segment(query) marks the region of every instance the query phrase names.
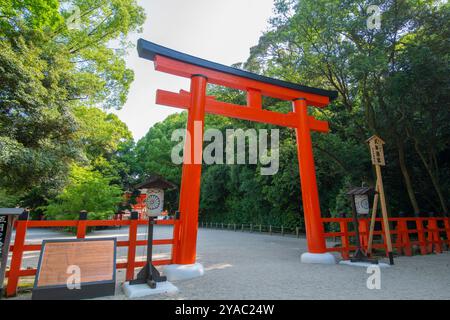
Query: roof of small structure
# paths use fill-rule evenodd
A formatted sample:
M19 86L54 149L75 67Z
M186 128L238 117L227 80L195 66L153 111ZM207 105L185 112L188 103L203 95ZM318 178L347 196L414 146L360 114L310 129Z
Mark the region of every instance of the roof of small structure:
M356 187L351 189L345 194L350 195L358 195L371 194L375 192L374 188L372 187Z
M380 138L380 137L376 135L372 135L371 137L366 140L366 143L368 143L373 140L377 139L381 142L379 143L385 144L384 140Z
M177 188L177 185L169 181L158 175L152 175L147 178L147 179L140 183L134 186L137 189L148 189L152 188L169 189Z
M332 101L338 97L338 92L311 87L306 86L281 80L264 76L243 70L231 67L210 61L190 55L165 47L143 39L138 40L137 48L139 56L149 60L154 61L156 55L159 55L190 64L209 69L257 81L291 89L328 97Z

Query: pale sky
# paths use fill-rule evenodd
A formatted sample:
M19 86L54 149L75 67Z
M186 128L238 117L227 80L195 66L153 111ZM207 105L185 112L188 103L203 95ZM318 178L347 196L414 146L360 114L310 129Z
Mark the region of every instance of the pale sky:
M139 37L184 53L227 65L245 61L248 57L250 48L258 43L259 38L268 26L268 19L272 16L273 0L139 0L138 4L145 8L147 19L144 25L142 33L131 35L130 39L135 45ZM155 71L152 62L138 57L136 48L132 48L129 53L127 60L128 67L134 70L135 78L131 86L127 102L120 111L113 111L125 122L132 133L136 141L145 135L150 127L163 120L169 115L182 110L155 104L155 93L158 88L177 92L181 89L189 90L189 80Z

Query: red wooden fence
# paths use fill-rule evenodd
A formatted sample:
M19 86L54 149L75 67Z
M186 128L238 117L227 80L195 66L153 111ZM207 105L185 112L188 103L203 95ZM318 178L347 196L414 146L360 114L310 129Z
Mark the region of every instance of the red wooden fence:
M129 240L116 242L118 247L128 247L127 261L115 264L118 269L126 269L126 281L133 279L135 268L144 266L145 261L136 261L136 246L147 246L147 240L137 240L138 225L148 225L148 220L129 219L131 220L74 220L52 221L38 221L18 220L15 224L16 233L14 243L11 247L12 257L9 270L6 274L8 281L6 292L7 297L16 295L19 278L25 276L35 276L37 269L21 269L23 252L41 251L41 244L26 244L26 229L33 228L72 227L77 229L77 238L85 238L87 227L106 226L129 226ZM441 217L419 218L406 218L388 218L393 227L390 232L393 240L393 246L397 254L403 254L409 256L413 254L412 246L418 246L421 254L440 253L444 250L444 243L450 248L450 218ZM355 237L355 231L349 231L349 223L353 224L352 218L322 218L324 224L334 223L340 231L324 233L326 238L340 238L340 245L326 248L330 252L340 252L343 258L347 259L356 248L351 242L351 237ZM367 250L370 220L366 218L358 220L362 247ZM373 249L382 249L387 253L386 244L384 240L384 228L379 217L374 234L374 239L378 236L383 236L383 243L373 243ZM165 239L153 240L153 245L175 245L174 239ZM177 225L178 220L171 219L169 220L156 220L156 225ZM172 264L172 259L165 260L153 260L154 265ZM408 228L413 224L415 228Z
M7 282L6 294L8 297L16 295L19 278L25 276L35 276L37 269L21 269L23 254L24 252L37 251L41 251L41 244L26 244L26 235L27 229L34 228L39 228L72 227L77 229L76 236L79 239L85 238L87 227L110 226L129 226L129 237L127 241L117 241L117 247L128 247L127 262L116 263L116 269L126 269L126 281L133 279L135 268L144 266L146 261L136 261L136 246L147 246L147 240L137 240L137 235L138 225L147 225L149 220L143 220L132 219L128 220L71 220L49 221L18 220L15 224L16 233L14 243L10 247L12 255L9 271L6 272ZM175 246L174 238L170 239L163 239L153 240L153 245L170 245ZM172 219L167 220L155 220L156 225L174 225L178 223L178 220ZM164 265L173 263L171 259L165 260L153 260L153 265Z
M450 218L446 217L432 217L426 218L404 217L402 218L388 218L391 225L390 232L392 236L393 248L396 254L410 256L413 254L413 246L417 246L420 250L420 254L437 253L442 253L445 244L450 247ZM333 247L328 247L326 251L333 252L340 252L344 259L348 259L352 250L356 250L356 246L351 244L351 237L355 238L355 231L350 232L348 224L353 228L353 218L322 218L325 224L333 223L340 231L324 233L326 238L340 238L340 245ZM374 234L374 238L381 236L383 240L381 243L374 241L372 248L384 250L387 256L387 248L385 240L385 231L382 223L382 219L378 217ZM363 218L359 220L359 228L361 244L366 251L368 244L370 218Z

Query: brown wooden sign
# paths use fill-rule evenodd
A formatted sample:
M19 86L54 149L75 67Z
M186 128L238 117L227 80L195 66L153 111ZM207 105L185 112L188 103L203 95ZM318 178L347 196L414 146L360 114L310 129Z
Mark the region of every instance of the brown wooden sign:
M80 299L89 298L114 294L115 282L116 238L105 238L102 239L47 240L43 242L40 259L33 292L33 299Z

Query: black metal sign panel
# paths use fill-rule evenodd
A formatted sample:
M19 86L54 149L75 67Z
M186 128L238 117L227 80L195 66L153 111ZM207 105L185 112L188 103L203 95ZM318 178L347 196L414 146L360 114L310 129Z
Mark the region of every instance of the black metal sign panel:
M4 215L0 215L0 262L3 256L3 253L7 251L4 247L6 236L8 229L8 216Z

